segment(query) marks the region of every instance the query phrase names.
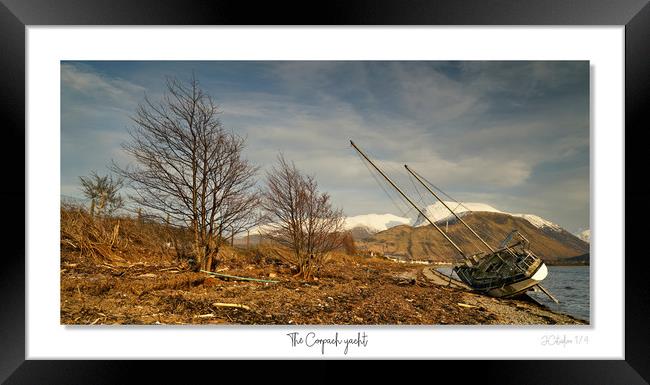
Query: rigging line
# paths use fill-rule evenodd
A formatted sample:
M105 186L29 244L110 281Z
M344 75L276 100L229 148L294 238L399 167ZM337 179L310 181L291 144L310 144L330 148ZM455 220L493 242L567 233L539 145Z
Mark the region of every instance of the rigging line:
M424 207L423 210L424 212L426 208L426 199L422 195L420 190L415 183L412 175L408 172L409 179L420 198L420 201ZM460 232L460 238L458 233L453 235L448 230L444 232L451 238L459 238L463 240L469 237L462 236L465 234L462 234L463 229L462 228L457 232ZM439 223L441 221L446 218L435 219L437 218L431 218L435 223ZM473 242L470 239L470 245L475 246ZM447 221L449 221L450 217L446 217Z
M413 186L420 197L420 199L422 203L425 207L426 209L426 204L425 199L422 195L420 190L415 183L414 180L413 176L409 173L408 174L409 178ZM435 222L439 222L443 220L444 219L446 219L447 223L449 222L449 216L442 218L439 219L433 218ZM451 237L451 235L449 231L448 230L448 226L445 226L447 235ZM462 236L461 239L463 238Z
M384 185L384 183L380 181L378 177L372 170L367 163L362 157L361 155L357 153L357 156L367 169L375 181L388 197L392 202L394 206L398 209L403 216L407 216L409 210L405 213L403 208L396 201L394 196L390 194Z
M461 206L465 208L468 212L473 212L463 204L454 198L438 187L431 182L420 174L414 171L413 172L419 177L432 187L445 196L459 205L456 208ZM454 211L456 210L455 208Z
M408 174L409 178L410 181L418 195L420 199L420 203L422 207L422 210L426 212L429 205L433 204L436 202L434 201L427 201L427 199L423 197L422 193L421 192L418 188L413 179L412 175ZM433 218L434 222L439 222L439 219ZM420 218L420 215L418 214L417 218ZM446 230L445 232L449 235L449 234ZM431 215L428 213L427 211L427 215Z
M445 196L457 204L453 211L457 212L458 207L462 207L467 211L465 212L473 213L473 211L466 206L461 202L457 200L447 193L440 188L435 185L427 179L420 174L414 171L414 173L432 187ZM491 236L487 236L483 233L483 238L487 238L493 241L495 241L495 239Z
M390 190L400 201L406 208L406 212L405 216L408 214L414 213L415 208L409 204L405 198L394 190L390 188ZM384 169L399 177L403 174L402 170L394 165L388 164L383 164Z
M468 212L472 213L473 211L468 208L460 202L455 199L445 192L440 189L418 173L411 169L407 168L408 170L412 172L412 174L415 178L424 180L428 184L458 204L454 209L447 207L448 209L452 211L453 215L459 217L456 211L459 206L463 206ZM491 251L492 249L474 230L470 229L468 225L461 219L459 218L460 222L461 222L476 236L481 240L484 245L488 247ZM443 205L448 206L444 202ZM482 251L482 248L478 248Z
M475 238L476 234L472 234L470 230L463 227L459 227L457 231L459 236L463 239L467 240L471 245L472 247L481 252L488 252L482 247L487 246L482 244L477 242ZM493 241L492 237L486 237L485 234L481 234L483 238ZM454 213L459 206L460 208L460 204L453 209ZM467 210L467 212L474 213L464 206ZM460 216L465 213L464 212L462 213L455 213ZM456 221L457 224L460 224L460 221Z
M423 209L426 209L426 203L420 191L417 187L414 181L412 176L409 173L409 179L411 182L415 190L420 198L420 204L424 206Z
M459 202L455 202L458 204L454 207L453 212L454 212L458 214L457 210L459 209L457 208L461 207L461 204Z

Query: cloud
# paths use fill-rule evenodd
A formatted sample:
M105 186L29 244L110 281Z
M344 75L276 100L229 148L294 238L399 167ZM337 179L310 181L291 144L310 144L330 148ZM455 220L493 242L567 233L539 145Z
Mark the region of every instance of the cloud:
M103 100L105 102L117 102L121 104L127 103L134 100L135 95L142 95L145 89L140 86L119 78L114 78L99 74L79 65L67 63L61 64L61 81L62 87L79 93L84 95Z
M506 211L546 214L556 223L578 224L588 211L588 179L569 171L589 166L589 129L588 62L211 62L161 63L148 75L146 63L137 64L137 71L111 71L111 65L103 65L101 72L91 63L63 63L62 68L62 119L71 142L91 135L79 134L84 126L124 133L130 114L146 92L155 93L151 85L164 83L163 73L185 79L188 69L198 67L207 92L215 96L223 111L220 118L226 127L247 138L246 155L264 170L274 163L280 151L305 172L316 176L319 183L348 214L387 213L400 214L381 190L349 144L351 138L404 186L411 184L402 166L406 163L441 187L471 201L491 200L486 202ZM94 152L103 156L119 157L118 147L108 151L98 148L117 144L104 138ZM85 153L68 160L80 163L88 162ZM561 168L570 172L550 172ZM569 198L562 199L563 190Z
M352 186L365 189L377 187L365 168L358 160L346 141L351 137L386 169L398 173L396 178L404 181L402 165L406 163L441 185L460 190L475 190L478 185L485 190L510 189L528 184L534 169L547 160L568 157L588 145L588 130L583 117L570 110L547 117L543 113L512 115L499 119L488 112L493 108L489 96L495 93L503 93L516 82L507 78L507 71L497 71L499 67L495 65L496 78L490 78L480 72L465 71L470 80L452 79L430 66L390 64L391 70L383 69L399 87L392 89L392 100L401 105L399 114L390 115L381 110L371 114L327 87L337 66L330 65L306 66L302 63L292 63L282 70L282 79L291 79L291 91L278 98L270 94L248 94L224 103L224 119L238 122L238 128L247 134L254 159L263 164L271 164L280 150L307 171L316 175L326 188L344 191ZM527 68L515 70L517 78L529 77L535 79L527 88L526 94L539 96L546 87L537 84L549 81L553 72L545 66L532 64ZM313 90L309 101L292 100L285 95L304 94L305 89ZM554 80L552 87L559 87L561 82ZM514 93L521 96L521 91L517 88ZM360 84L368 82L365 76ZM444 129L449 124L454 129ZM349 211L357 212L353 206Z
M457 80L452 79L431 66L415 65L405 66L394 63L397 86L396 91L402 100L407 115L428 127L444 124L455 120L468 114L476 115L485 110L486 106L481 99L482 93L472 88L470 84L464 84Z

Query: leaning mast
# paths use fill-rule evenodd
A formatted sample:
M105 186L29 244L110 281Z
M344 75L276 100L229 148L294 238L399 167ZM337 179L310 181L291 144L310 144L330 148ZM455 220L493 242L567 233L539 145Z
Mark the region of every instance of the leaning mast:
M480 240L484 245L488 247L492 253L497 252L475 232L467 223L450 208L446 205L442 199L426 185L415 171L410 169L407 164L403 166L437 199L442 203L444 207L448 209L463 225L470 230L470 232ZM499 254L495 254L501 261L506 262ZM516 266L520 269L522 268Z
M465 254L459 246L450 238L432 221L427 217L421 209L417 207L417 206L386 174L375 165L363 151L356 146L352 140L350 140L351 145L362 155L362 157L370 163L388 182L391 186L397 190L401 195L403 197L441 234L464 258L467 258Z

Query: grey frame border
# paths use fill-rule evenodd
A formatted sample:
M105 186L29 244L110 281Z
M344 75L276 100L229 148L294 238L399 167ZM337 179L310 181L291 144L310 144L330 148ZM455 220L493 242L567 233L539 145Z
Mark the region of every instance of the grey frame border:
M43 361L25 360L25 221L26 206L25 79L25 26L31 25L411 25L625 25L625 197L627 203L648 197L648 190L640 183L632 184L638 175L631 167L645 165L643 140L637 136L648 126L645 114L650 94L650 8L647 0L483 0L401 1L387 0L299 2L295 0L278 2L171 0L146 0L137 2L124 0L62 0L54 2L46 0L0 0L0 73L5 143L12 143L0 152L6 181L1 191L5 207L5 216L12 219L11 227L4 232L7 240L0 274L0 381L11 383L113 383L126 380L124 371L141 371L149 376L150 381L170 382L164 362L138 361ZM650 330L647 326L650 292L647 282L647 258L631 239L643 239L643 229L633 223L634 217L625 215L626 260L625 277L625 360L606 361L473 361L471 371L467 362L451 361L428 362L407 369L464 373L467 379L485 382L544 384L647 384L650 377ZM186 377L183 382L193 381L193 376L211 375L200 362L184 361L175 365ZM262 370L245 369L247 380L268 378L271 365ZM355 361L354 371L367 370L367 363ZM333 370L321 361L317 371ZM219 380L237 379L236 375L222 375ZM10 242L23 238L24 243Z

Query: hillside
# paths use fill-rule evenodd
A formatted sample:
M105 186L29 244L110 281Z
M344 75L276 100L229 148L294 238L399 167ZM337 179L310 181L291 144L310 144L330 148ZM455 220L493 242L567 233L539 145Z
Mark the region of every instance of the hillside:
M538 227L525 218L497 212L467 212L462 219L490 244L494 247L513 229L517 229L531 241L531 250L548 262L555 263L561 263L565 259L589 253L589 244L563 229L544 226ZM452 262L458 254L453 248L431 225L427 226L413 227L406 225L400 225L378 233L364 240L357 240L358 246L363 249L382 253L402 256L412 259L424 259L443 262ZM461 223L455 219L448 222L448 235L468 254L480 251L482 246ZM446 220L437 223L444 229L447 224Z

